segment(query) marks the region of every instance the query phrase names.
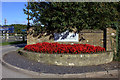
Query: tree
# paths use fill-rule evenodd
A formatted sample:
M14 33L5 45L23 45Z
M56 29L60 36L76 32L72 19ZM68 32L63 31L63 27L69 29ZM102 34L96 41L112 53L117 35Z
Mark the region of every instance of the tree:
M5 26L14 26L14 32L17 33L22 33L22 30L27 28L27 25L21 24L11 24L9 25L2 25Z
M52 32L62 32L66 30L74 31L72 30L76 29L77 33L78 32L83 29L104 29L110 25L113 21L117 21L118 13L117 9L115 8L114 3L101 3L97 2L93 3L75 2L43 2L30 2L30 7L26 6L26 8L29 8L31 10L29 14L30 14L30 20L33 20L34 23L40 23L44 25L45 25L45 31ZM25 14L28 14L27 10L25 8L24 10Z
M120 21L119 23L120 19L120 2L118 2L118 4L117 2L115 6L119 14L117 26L116 24L116 33L117 31L116 40L116 46L117 54L116 55L118 56L115 56L119 59L117 60L120 61Z
M12 24L8 26L14 26L14 32L17 33L22 33L22 30L27 28L27 25L19 24Z

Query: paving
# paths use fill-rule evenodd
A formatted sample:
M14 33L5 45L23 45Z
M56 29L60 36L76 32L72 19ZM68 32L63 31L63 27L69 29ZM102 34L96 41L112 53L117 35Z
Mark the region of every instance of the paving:
M44 64L44 63L37 62L27 59L24 57L20 55L15 51L10 51L12 52L8 52L3 58L4 61L14 66L24 69L36 72L42 73L46 73L59 74L77 74L82 73L93 72L106 71L118 69L119 65L118 67L118 62L113 61L113 62L106 64L97 65L89 66L60 66L48 64Z

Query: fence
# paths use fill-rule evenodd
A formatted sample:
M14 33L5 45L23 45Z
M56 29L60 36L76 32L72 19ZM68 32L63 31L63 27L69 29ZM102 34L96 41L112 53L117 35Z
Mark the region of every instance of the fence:
M23 41L23 37L24 35L24 40L28 39L27 38L27 34L22 35L24 34L11 33L7 33L3 35L1 33L0 37L2 40L2 42L10 42L19 41Z

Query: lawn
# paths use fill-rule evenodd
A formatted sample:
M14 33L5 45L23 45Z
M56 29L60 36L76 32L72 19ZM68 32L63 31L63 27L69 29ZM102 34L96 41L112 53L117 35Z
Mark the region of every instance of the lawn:
M18 44L27 43L27 41L16 41L12 42L6 42L0 43L0 46L9 45Z

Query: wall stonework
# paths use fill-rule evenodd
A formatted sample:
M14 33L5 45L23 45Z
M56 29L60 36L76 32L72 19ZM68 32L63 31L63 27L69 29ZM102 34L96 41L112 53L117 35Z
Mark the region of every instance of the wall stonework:
M103 31L101 30L82 30L79 34L79 42L82 43L89 44L97 46L99 46L103 47ZM84 39L85 40L82 39L83 37Z
M19 53L29 59L32 60L43 63L48 64L58 65L65 66L81 66L96 65L103 64L111 62L113 59L113 52L104 52L100 53L88 54L48 54L40 53L32 52L24 50L20 50Z
M104 47L104 40L103 42L104 38L104 32L101 30L82 30L81 32L80 30L79 37L79 42L76 43L85 44L91 44L92 45ZM52 39L50 39L50 35L43 35L42 37L38 37L37 35L37 37L33 37L33 33L34 33L33 27L31 28L30 28L28 32L26 33L28 33L27 38L27 44L33 44L41 42L54 42L54 41L53 37ZM112 37L116 35L116 31L111 28L107 28L106 31L107 36L105 37L107 38L106 41L106 45L107 51L111 50L111 46L112 48L111 43L111 42L114 43L115 43L115 41ZM71 43L69 42L65 42L66 43ZM63 42L61 42L61 43L65 43Z
M41 42L53 42L55 40L51 39L50 40L50 35L44 35L40 37L39 36L39 35L35 37L34 38L33 34L35 31L34 32L34 27L32 27L28 30L27 35L27 45L30 44L35 44Z
M116 46L116 42L114 41L116 41L114 37L116 36L116 30L115 30L111 28L107 28L106 31L107 29L107 39L106 43L107 41L106 45L107 43L106 47L107 45L107 50L112 50L112 47ZM116 51L116 48L113 49Z

